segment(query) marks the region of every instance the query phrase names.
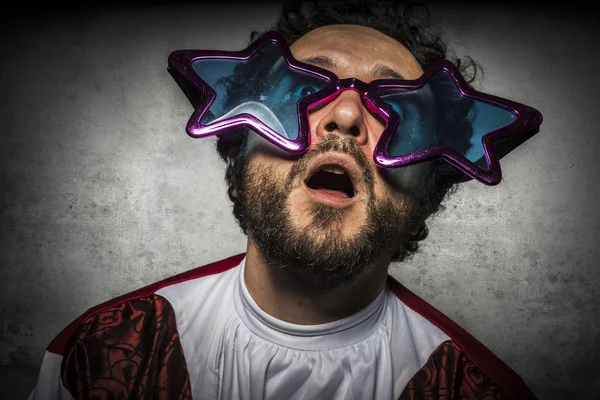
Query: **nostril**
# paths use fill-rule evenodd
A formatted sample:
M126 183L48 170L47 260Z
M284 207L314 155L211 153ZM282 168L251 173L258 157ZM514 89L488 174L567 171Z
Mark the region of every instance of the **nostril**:
M356 125L352 125L348 130L348 133L353 136L356 137L360 136L360 129ZM325 125L325 130L328 132L332 132L339 129L338 125L334 122L329 123Z
M325 127L325 128L327 132L331 132L335 130L337 128L337 124L334 122L329 122Z

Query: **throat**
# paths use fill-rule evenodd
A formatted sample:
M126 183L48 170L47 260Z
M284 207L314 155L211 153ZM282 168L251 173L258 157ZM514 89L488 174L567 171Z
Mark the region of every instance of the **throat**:
M279 320L294 324L305 325L318 325L336 321L358 313L374 301L384 288L387 275L387 265L380 268L366 268L369 272L362 275L360 279L349 284L337 286L326 291L317 292L312 289L305 287L311 283L304 280L297 274L297 270L293 272L289 270L284 266L267 264L258 250L251 245L249 239L249 246L245 263L243 279L250 295L259 307L269 315Z

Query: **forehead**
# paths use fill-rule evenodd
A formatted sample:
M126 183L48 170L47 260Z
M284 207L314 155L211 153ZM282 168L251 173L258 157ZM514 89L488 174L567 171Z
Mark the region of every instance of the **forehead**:
M389 78L398 78L394 76L384 76L386 70L398 73L404 79L417 79L423 72L412 53L396 40L374 29L357 25L329 25L311 31L300 38L291 47L292 53L296 59L320 66L329 69L341 78L355 77L366 82L376 79ZM323 65L324 60L331 60L333 65Z

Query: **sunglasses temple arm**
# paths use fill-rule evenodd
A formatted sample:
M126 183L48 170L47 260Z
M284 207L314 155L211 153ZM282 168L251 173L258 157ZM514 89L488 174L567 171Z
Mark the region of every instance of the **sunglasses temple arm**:
M539 132L539 127L530 131L508 139L498 142L495 147L495 151L499 160L505 156L512 151Z
M539 132L543 117L539 111L530 107L524 106L524 109L520 112L522 119L519 123L519 129L521 133L517 135L509 137L508 139L496 142L495 151L499 160Z
M167 70L182 91L195 109L201 100L202 96L198 91L193 89L187 80L183 77L179 71L169 65L167 68Z

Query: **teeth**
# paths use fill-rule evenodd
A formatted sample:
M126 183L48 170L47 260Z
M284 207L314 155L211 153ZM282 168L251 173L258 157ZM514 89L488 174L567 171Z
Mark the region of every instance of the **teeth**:
M345 172L342 168L334 166L326 166L322 168L324 171L340 175L345 174Z

